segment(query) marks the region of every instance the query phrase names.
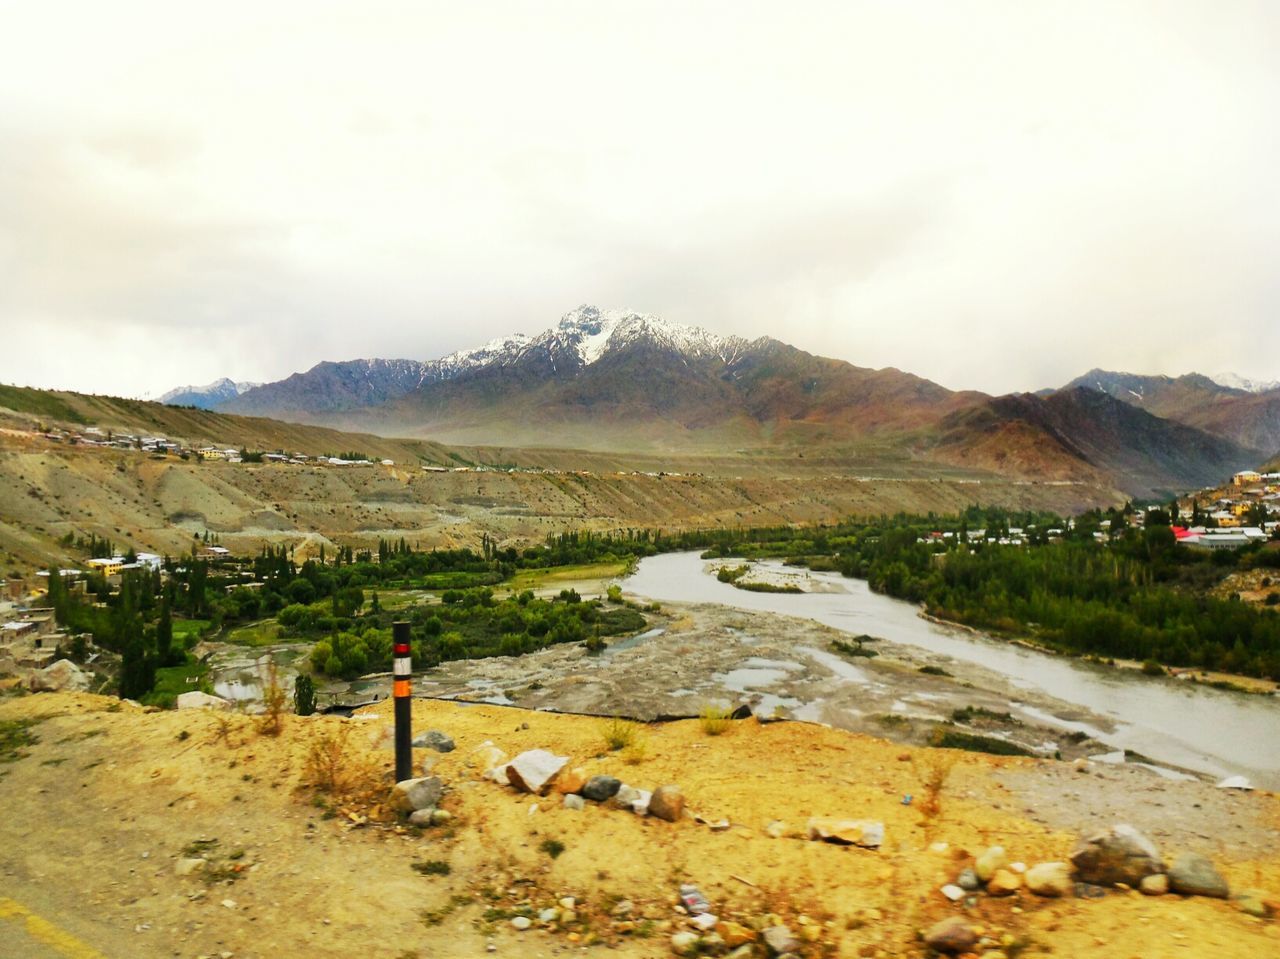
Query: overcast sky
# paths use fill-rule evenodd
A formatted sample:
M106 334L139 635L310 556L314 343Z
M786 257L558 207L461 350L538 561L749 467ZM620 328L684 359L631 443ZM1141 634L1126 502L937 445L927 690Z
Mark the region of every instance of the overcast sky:
M373 356L429 359L509 332L540 332L579 303L643 311L727 333L768 335L860 365L904 368L952 387L1002 392L1059 384L1094 366L1144 372L1223 371L1280 379L1280 4L1269 2L764 3L381 3L0 2L0 381L140 396L219 377L274 380L323 360Z

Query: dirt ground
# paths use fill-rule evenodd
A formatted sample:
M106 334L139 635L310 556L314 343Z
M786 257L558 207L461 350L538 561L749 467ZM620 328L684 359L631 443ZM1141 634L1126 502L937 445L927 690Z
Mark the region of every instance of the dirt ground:
M846 957L920 955L917 930L958 910L937 892L975 853L996 842L1026 864L1065 857L1079 829L1121 818L1157 827L1166 858L1185 848L1209 854L1234 886L1280 891L1280 801L1269 793L1224 794L1200 783L1136 783L1131 771L920 749L816 725L743 721L712 738L697 720L647 726L638 733L643 746L610 753L599 720L483 705L414 701L415 730L446 730L459 747L448 755L415 751L445 782L450 823L424 830L362 822L369 806L335 800L302 786L308 748L320 738L348 729L343 770L367 768L376 799L392 766L391 752L375 746L389 720L389 703L362 717L287 717L280 737L261 735L253 718L202 711L154 712L86 694L43 694L0 699L0 721L29 720L36 740L0 774L0 951L5 956L147 957L412 956L552 956L583 952L636 958L670 955L670 935L684 926L671 901L680 881L697 882L719 916L751 923L772 912L799 930L807 923L819 930L804 954ZM1246 916L1230 902L1112 893L1099 900L1040 900L1024 892L1005 899L980 898L970 917L997 943L1007 935L1006 956L1253 957L1280 955L1280 925ZM529 797L480 779L471 754L487 740L509 753L548 747L592 773L610 773L643 788L676 782L704 820L730 822L722 832L690 819L673 824L589 803L583 812L562 808L557 797ZM887 839L879 851L768 836L765 825L780 820L796 832L813 815L881 819ZM552 906L563 896L575 896L580 921L567 929L514 931L508 917L522 905ZM185 849L208 858L213 874L175 875ZM928 816L925 780L941 775L940 813ZM422 875L412 867L432 860L449 864L449 875ZM635 905L623 925L609 915L623 898Z

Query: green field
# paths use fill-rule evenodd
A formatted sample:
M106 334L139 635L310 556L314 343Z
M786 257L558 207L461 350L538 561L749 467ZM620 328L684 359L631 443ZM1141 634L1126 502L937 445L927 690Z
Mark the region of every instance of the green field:
M596 580L604 581L618 578L627 572L629 564L625 561L592 563L526 570L519 571L508 583L503 584L515 592L530 589L545 588L573 582Z
M251 647L262 647L289 640L281 636L282 629L274 618L269 618L232 629L221 637L222 641L236 645Z
M162 667L156 671L156 685L142 700L143 704L172 708L177 696L183 693L194 691L213 692L207 678L208 668L206 664L191 658L186 664L170 667ZM196 682L188 682L193 678Z

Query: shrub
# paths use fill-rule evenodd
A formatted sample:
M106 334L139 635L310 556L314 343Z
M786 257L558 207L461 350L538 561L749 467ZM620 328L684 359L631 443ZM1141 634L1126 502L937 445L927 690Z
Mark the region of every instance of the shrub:
M708 703L701 711L699 716L701 728L706 735L713 736L721 735L730 728L732 710L726 707L721 707Z
M625 749L634 745L638 739L639 731L636 724L620 717L615 717L601 726L601 734L609 751L617 751Z
M1154 659L1148 659L1143 662L1141 669L1144 674L1150 676L1157 676L1164 675L1165 671L1163 667Z
M412 868L417 872L423 875L432 876L450 876L451 870L449 863L441 860L429 860L412 863Z
M305 674L300 674L295 681L294 692L294 705L296 714L301 716L312 715L316 709L315 687L311 677Z
M547 838L539 845L539 849L554 860L560 856L565 850L565 845L557 839Z

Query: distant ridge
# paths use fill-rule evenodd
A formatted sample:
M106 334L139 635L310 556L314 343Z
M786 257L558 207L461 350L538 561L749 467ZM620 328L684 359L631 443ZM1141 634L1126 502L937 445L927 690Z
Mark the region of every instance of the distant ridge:
M159 402L177 406L192 406L202 409L217 409L220 405L262 384L250 382L236 382L228 378L224 377L203 386L182 386L168 391L159 398Z

